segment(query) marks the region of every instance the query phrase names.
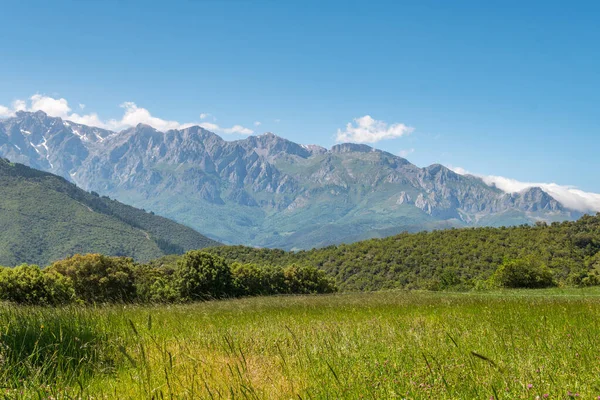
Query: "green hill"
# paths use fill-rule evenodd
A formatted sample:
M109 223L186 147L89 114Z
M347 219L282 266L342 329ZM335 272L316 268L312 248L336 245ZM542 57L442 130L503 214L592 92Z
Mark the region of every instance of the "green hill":
M0 158L0 265L16 265L22 263L34 263L42 265L78 253L97 253L130 256L143 262L167 254L183 253L188 250L218 245L218 243L198 233L192 229L167 219L82 190L60 177L33 169L20 164L15 164Z
M596 276L600 270L600 214L593 216L584 216L577 221L547 224L541 223L534 226L524 225L515 227L454 229L415 233L405 233L383 239L374 239L347 245L332 246L308 251L288 252L281 250L259 249L241 246L221 247L207 250L231 261L268 265L310 264L324 270L335 279L339 288L347 290L372 290L398 288L442 289L452 287L472 288L485 281L505 260L532 259L549 267L558 283L568 285L583 285L587 276Z

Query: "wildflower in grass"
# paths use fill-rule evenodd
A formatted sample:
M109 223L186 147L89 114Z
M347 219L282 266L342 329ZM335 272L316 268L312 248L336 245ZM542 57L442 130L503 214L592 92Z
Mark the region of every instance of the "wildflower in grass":
M542 397L544 398L548 398L549 396L548 392L547 394L546 392L545 395L544 393Z
M528 389L532 389L533 388L533 384L528 384L527 387Z

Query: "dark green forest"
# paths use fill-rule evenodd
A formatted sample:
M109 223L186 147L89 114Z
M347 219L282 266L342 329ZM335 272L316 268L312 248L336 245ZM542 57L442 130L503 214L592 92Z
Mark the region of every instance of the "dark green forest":
M212 253L234 262L279 266L293 264L314 266L327 272L342 290L374 290L398 288L440 290L450 288L466 290L487 287L500 277L493 274L501 267L505 271L518 269L514 273L534 274L535 278L546 282L543 286L560 285L570 286L597 285L600 271L600 214L593 216L585 216L576 221L549 224L539 223L534 226L525 225L513 227L452 229L417 233L405 233L383 239L376 239L306 251L292 252L269 249L258 249L241 246L225 246L206 249ZM506 282L503 286L539 287L540 283L530 282L525 275L521 284Z

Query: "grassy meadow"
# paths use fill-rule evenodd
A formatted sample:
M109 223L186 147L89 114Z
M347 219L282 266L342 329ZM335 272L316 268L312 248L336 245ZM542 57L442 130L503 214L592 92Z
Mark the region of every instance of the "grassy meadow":
M600 397L600 288L457 293L396 291L309 296L278 296L216 301L183 305L44 308L0 305L0 398L47 399L72 398L167 399L357 399L361 398L454 399L564 399L572 398L595 399Z

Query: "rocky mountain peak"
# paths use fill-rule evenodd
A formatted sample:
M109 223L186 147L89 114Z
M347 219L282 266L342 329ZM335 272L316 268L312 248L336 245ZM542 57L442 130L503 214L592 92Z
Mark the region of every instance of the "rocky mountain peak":
M528 211L563 211L564 207L556 200L541 188L539 187L533 187L524 190L517 194L517 199L515 202L518 206Z
M295 155L304 158L310 157L312 153L305 147L269 132L256 136L251 136L238 142L245 148L249 150L253 149L257 154L271 158L286 155Z
M314 145L301 145L271 133L229 141L198 126L161 132L148 125L141 124L118 133L49 117L43 113L21 112L16 117L0 120L0 156L60 175L86 189L108 195L141 208L146 208L189 225L223 242L289 248L304 248L402 232L453 226L519 224L542 220L552 221L577 218L580 214L566 208L540 188L532 188L520 193L508 194L474 176L460 175L437 163L421 169L405 159L363 144L346 143L333 146L330 150Z
M346 153L358 152L359 153L367 153L376 151L375 149L367 145L363 144L347 143L335 145L331 148L331 153L337 154Z
M48 117L48 116L44 111L40 110L33 112L26 111L20 110L15 113L16 117L19 118L34 117L38 119L42 119Z

